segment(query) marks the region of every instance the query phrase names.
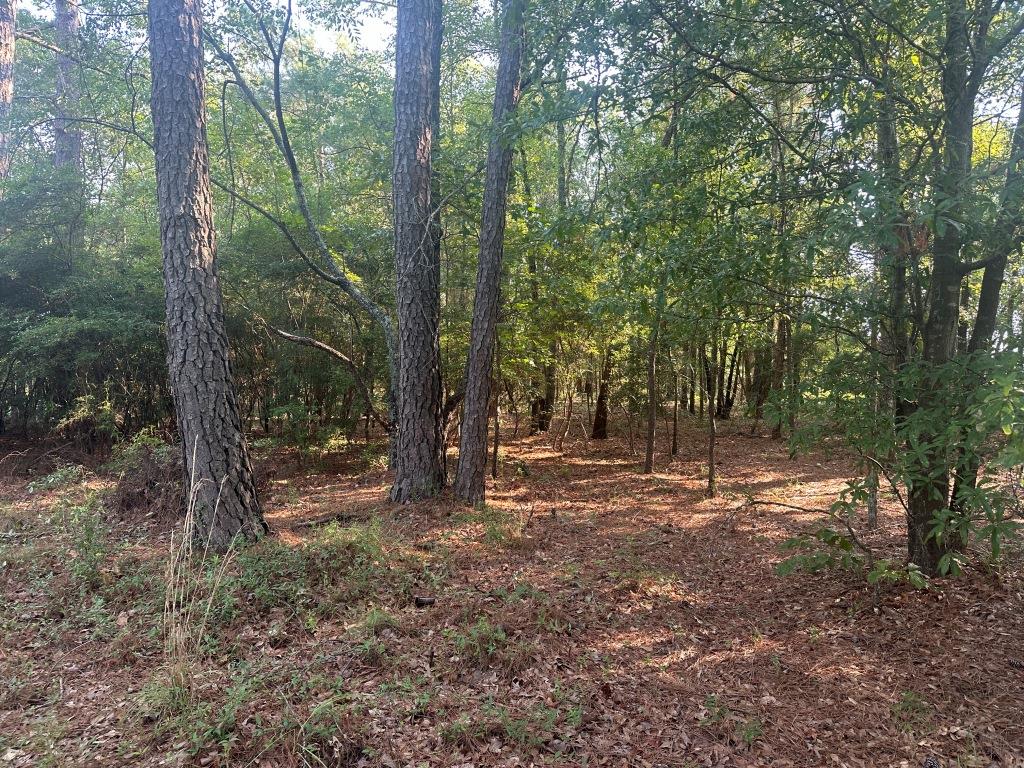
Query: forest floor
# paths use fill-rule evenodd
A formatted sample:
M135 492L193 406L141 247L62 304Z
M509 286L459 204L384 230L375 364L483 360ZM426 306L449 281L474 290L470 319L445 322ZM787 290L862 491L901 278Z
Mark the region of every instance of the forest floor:
M272 473L265 511L276 535L223 561L209 558L169 577L172 522L152 513L119 514L105 498L115 481L102 471L63 469L42 477L8 477L0 481L0 766L864 766L920 766L931 756L942 766L1024 766L1024 570L1017 552L999 569L977 570L920 591L903 582L883 585L875 599L862 570L776 575L784 540L816 531L854 465L826 446L791 460L783 444L749 434L748 424L725 423L719 445L720 498L704 499L704 437L695 424L683 431L680 454L670 460L661 444L654 475L644 476L623 438L598 443L570 437L558 453L544 436L509 441L487 507L470 511L444 499L401 507L385 503L388 480L378 449L362 446L299 461L293 451L276 449L261 461ZM900 561L904 523L898 501L885 499L878 530L863 539L880 555ZM164 613L168 579L189 595L193 612ZM168 650L164 638L171 628L184 640Z

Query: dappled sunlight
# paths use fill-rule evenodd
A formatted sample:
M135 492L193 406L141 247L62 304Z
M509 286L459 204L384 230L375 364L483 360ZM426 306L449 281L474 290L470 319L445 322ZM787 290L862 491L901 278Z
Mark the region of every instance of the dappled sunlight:
M653 475L641 475L621 440L563 457L535 439L507 443L486 505L471 510L446 496L405 506L388 503L389 474L358 459L358 446L324 458L322 468L279 460L263 500L274 537L231 559L226 578L232 595L217 630L220 644L230 641L263 682L246 711L274 723L277 692L341 680L365 709L358 728L391 735L388 749L396 762L423 750L453 750L467 756L509 734L552 727L576 755L643 752L669 764L699 763L703 756L765 764L817 765L829 753L910 755L921 745L955 754L967 738L986 738L997 748L1021 738L1012 675L1003 665L1007 638L1024 630L1018 601L1019 575L1008 570L998 583L979 576L928 593L883 586L878 595L854 573L774 575L782 541L820 528L851 470L841 458L790 457L773 443L751 452L751 437L721 437L720 497L705 498L699 434L684 433L692 456L659 463ZM145 615L111 593L108 619L86 603L59 662L65 688L92 703L59 710L84 737L132 727L126 713L161 675L154 649L130 651ZM89 474L56 489L39 482L5 487L1 517L4 530L54 532L22 548L19 539L0 542L17 570L58 556L74 543L59 523L65 498L81 501L109 487L109 480ZM171 526L166 520L110 516L105 540L120 540L116 564L100 566L97 583L114 585L131 572L157 582L167 556ZM869 538L880 554L899 558L902 508L884 496L879 527ZM18 680L34 665L32 624L16 636L26 649L0 662ZM52 603L45 595L6 585L19 609L46 616ZM210 657L202 673L211 689L232 685L230 668ZM936 611L945 616L951 632L921 645ZM946 681L921 686L921 669L952 669ZM121 672L110 673L110 654L141 654ZM81 642L82 625L113 640ZM37 695L19 682L18 697ZM100 705L109 714L91 726ZM761 734L747 747L743 734Z

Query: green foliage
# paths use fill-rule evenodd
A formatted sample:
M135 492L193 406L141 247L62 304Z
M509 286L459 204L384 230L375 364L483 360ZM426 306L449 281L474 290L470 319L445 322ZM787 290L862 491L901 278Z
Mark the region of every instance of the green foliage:
M499 656L509 645L509 639L503 627L493 624L486 615L481 615L476 622L463 631L452 629L445 630L445 635L452 643L458 655L468 662L480 666L487 666Z
M780 546L785 551L796 552L776 565L775 570L778 575L785 576L798 571L813 573L832 568L849 569L863 567L864 558L854 551L854 545L852 539L828 527L823 527L814 533L813 537L803 535L789 539Z
M80 481L86 476L86 470L84 466L73 464L60 464L55 470L39 479L31 481L27 487L29 493L35 493L42 490L58 490Z
M68 500L63 500L57 505L56 514L70 542L68 570L74 582L83 591L89 591L99 586L101 579L101 567L107 555L107 532L102 516L99 498L96 494L90 492L81 503L74 503Z

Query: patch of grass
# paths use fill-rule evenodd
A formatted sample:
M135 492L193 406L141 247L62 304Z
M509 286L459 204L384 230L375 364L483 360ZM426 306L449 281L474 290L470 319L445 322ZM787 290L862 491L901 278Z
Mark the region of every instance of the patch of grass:
M913 691L902 691L899 700L890 706L890 713L893 720L902 731L909 733L919 732L929 725L932 715L932 706L919 694Z
M299 726L297 752L302 766L318 767L355 765L366 754L365 739L363 731L350 708L345 705L342 697L331 697L312 708L308 716Z
M107 554L107 533L100 510L99 497L94 493L88 493L81 503L73 503L66 498L57 503L55 511L61 527L70 540L69 561L67 567L74 583L84 592L96 589L101 583L101 567Z
M368 525L343 527L333 523L325 527L310 541L293 547L271 537L238 553L237 572L228 580L229 590L245 594L256 610L263 612L285 606L297 614L303 608L323 616L331 614L338 607L384 589L393 597L405 596L411 588L410 568L404 557L385 552L380 524L375 522Z
M725 722L731 715L731 711L727 705L716 695L711 694L705 697L703 711L699 721L702 726L718 726Z
M8 664L0 676L0 711L9 711L36 704L42 704L50 698L49 683L41 672L30 660L20 664Z
M443 741L472 750L482 741L496 737L506 744L517 746L524 749L535 749L551 742L559 730L573 731L582 724L583 716L582 704L566 708L540 703L526 710L515 710L488 699L474 714L462 713L441 727L440 734Z
M736 732L737 739L749 748L752 745L763 737L763 725L757 717L746 720L738 725Z
M397 620L388 612L374 606L367 613L362 624L362 628L364 632L371 636L378 636L386 630L397 628L398 624Z
M509 639L505 631L501 626L493 624L487 616L481 615L476 622L464 631L452 630L446 630L445 634L451 640L456 651L463 660L481 666L487 666L498 657L501 652L505 650L509 643Z
M467 714L463 713L457 717L441 727L440 734L441 738L444 742L466 748L473 748L484 733L483 729Z
M530 540L524 535L527 519L522 513L512 513L487 504L479 504L472 512L461 517L462 521L482 524L484 531L483 539L486 544L494 546L522 547Z
M139 702L144 719L155 721L157 733L170 733L177 739L188 743L192 755L215 746L226 759L230 755L241 711L251 702L260 683L259 679L247 665L239 665L232 669L230 681L223 689L223 695L211 700L209 691L204 690L200 696L193 682L191 673L175 667L164 667L146 683L139 695Z
M381 666L388 658L388 649L384 642L377 637L372 635L365 638L354 646L354 651L356 655L365 662L373 666Z

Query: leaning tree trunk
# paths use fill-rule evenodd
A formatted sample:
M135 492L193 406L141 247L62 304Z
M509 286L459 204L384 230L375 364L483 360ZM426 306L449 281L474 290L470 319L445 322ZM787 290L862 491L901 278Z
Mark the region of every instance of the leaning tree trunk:
M165 289L167 352L171 386L184 458L185 478L190 487L195 541L222 552L239 536L252 540L267 532L257 496L253 472L244 440L232 377L217 268L205 114L201 6L199 0L149 0L149 24L153 119L158 203Z
M607 439L608 435L609 401L609 389L612 366L612 351L610 345L605 351L599 384L591 435L592 439Z
M456 497L470 504L482 503L485 493L485 483L488 415L492 382L491 377L497 321L506 216L507 195L513 148L505 133L519 101L524 30L525 0L508 0L503 16L498 67L485 181L474 308L466 369L465 396L461 427L459 462L454 487Z
M14 91L14 81L15 29L16 5L15 0L0 0L0 185L6 181L10 167L11 113ZM0 198L3 194L3 190L0 186Z
M445 480L442 445L439 325L440 317L440 256L433 240L438 236L432 193L432 156L436 139L434 125L439 89L433 81L440 71L435 59L440 56L438 28L441 23L441 0L399 0L398 11L394 113L393 188L398 336L398 406L395 478L390 499L401 502L434 496L442 489Z

